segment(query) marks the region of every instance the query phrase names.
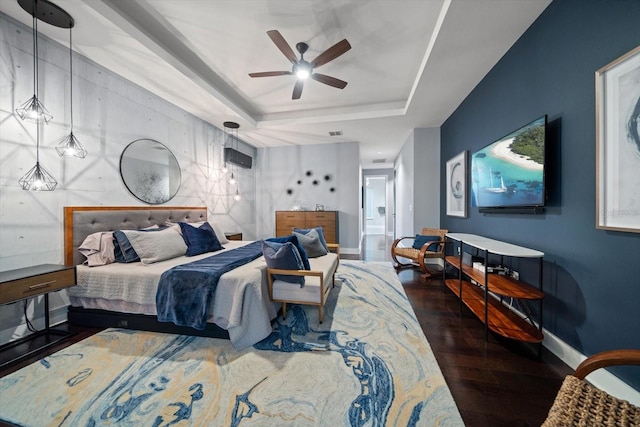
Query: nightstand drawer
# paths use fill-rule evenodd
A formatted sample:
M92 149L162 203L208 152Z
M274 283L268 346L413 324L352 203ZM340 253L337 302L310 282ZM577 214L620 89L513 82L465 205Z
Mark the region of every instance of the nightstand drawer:
M5 304L34 296L40 295L76 285L75 268L70 268L57 271L21 278L0 283L0 304Z

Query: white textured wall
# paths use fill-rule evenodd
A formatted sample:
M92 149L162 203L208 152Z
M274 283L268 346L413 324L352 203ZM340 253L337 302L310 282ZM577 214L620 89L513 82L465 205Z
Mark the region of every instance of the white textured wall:
M235 190L219 174L222 155L223 131L203 121L78 55L74 55L73 80L74 133L90 153L85 159L63 159L53 150L57 141L69 132L69 49L41 36L39 40L40 99L54 117L50 124L41 126L40 163L58 180L58 188L53 192L29 192L21 189L17 182L36 162L36 124L19 120L13 111L33 94L32 31L0 13L0 271L45 263L61 263L63 246L63 207L69 205L145 205L130 195L120 178L119 160L122 150L133 140L144 138L154 139L164 144L174 153L181 167L182 183L177 195L165 206L208 206L211 219L219 220L227 231L242 231L247 239L255 238L255 169L236 169L240 179L241 202L233 201ZM20 327L21 304L0 307L0 343L9 335L21 335ZM52 309L65 305L65 296L62 292L51 296ZM239 149L255 157L255 148L242 144Z
M440 128L416 128L414 132L414 173L413 177L414 187L414 230L419 231L424 227L440 228Z
M339 210L339 242L343 253L358 253L360 237L360 186L359 147L357 143L340 143L287 147L278 147L258 150L258 167L256 191L257 201L257 238L265 238L275 235L275 210L290 210L298 200L308 210L314 210L316 204L323 204L326 210ZM292 190L294 194L287 194L288 189ZM314 180L318 181L317 185L312 184ZM306 176L309 171L312 176ZM328 182L324 176L329 176Z
M397 224L396 237L413 236L424 227L440 228L440 128L419 128L414 130L408 138L395 162L396 176L396 212Z

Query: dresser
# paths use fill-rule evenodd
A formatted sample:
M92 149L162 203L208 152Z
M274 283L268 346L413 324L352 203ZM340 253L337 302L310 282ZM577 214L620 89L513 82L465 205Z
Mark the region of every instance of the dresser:
M276 237L286 236L292 234L293 228L311 228L321 226L327 243L339 243L338 238L339 234L338 221L338 211L276 211Z
M33 297L43 296L45 328L25 337L0 346L0 367L21 359L43 348L51 345L71 335L68 331L57 330L50 327L48 293L76 285L76 271L75 266L69 266L53 264L44 264L15 270L0 272L0 305L15 303Z

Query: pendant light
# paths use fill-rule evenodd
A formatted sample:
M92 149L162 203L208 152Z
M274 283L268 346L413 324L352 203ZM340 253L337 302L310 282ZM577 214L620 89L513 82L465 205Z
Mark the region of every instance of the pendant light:
M237 144L238 137L237 136L239 125L238 123L228 121L223 123L225 130L225 147L234 148L234 145ZM234 200L238 201L242 198L239 193L237 175L233 171L233 165L231 168L231 175L229 181L228 181L230 185L236 185L236 192L234 196ZM226 167L226 156L224 160L223 171Z
M72 25L69 28L69 55L70 89L70 134L61 139L56 146L56 150L59 156L64 157L85 158L87 154L87 150L82 145L75 136L73 132L73 86L72 82L73 78L73 69L72 67L73 63L72 56L73 58L72 43Z
M44 121L47 124L53 117L39 100L38 97L39 93L38 74L38 49L37 26L38 19L36 16L36 0L32 0L32 14L33 22L32 26L33 30L33 77L34 93L33 97L28 100L15 110L16 112L22 120L28 120L36 122Z
M18 182L23 190L42 191L54 191L57 185L57 181L40 165L39 160L40 125L38 122L36 133L36 165L28 171Z
M237 139L237 130L239 127L239 123L227 121L223 123L225 134L224 142L223 151L224 160L223 161L222 172L226 174L230 169L228 165L227 166L226 156L224 153L224 148L229 147L233 147L234 143L234 139ZM233 171L231 179L234 180Z
M17 0L21 7L31 15L33 20L34 90L34 96L15 111L21 119L28 119L36 122L36 163L18 182L23 190L42 191L54 191L58 182L39 163L40 129L41 122L48 123L53 117L40 102L38 98L39 94L38 51L38 34L37 29L38 19L60 28L73 28L73 20L67 12L47 0Z

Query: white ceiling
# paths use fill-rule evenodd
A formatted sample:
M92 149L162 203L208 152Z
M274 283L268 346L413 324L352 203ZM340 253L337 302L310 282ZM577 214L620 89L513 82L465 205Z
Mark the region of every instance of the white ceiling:
M359 141L362 168L390 167L413 128L440 126L501 57L549 4L552 0L53 0L74 18L73 47L77 52L221 129L224 121L238 121L240 139L258 147ZM345 37L353 48L317 70L347 82L343 91L312 80L306 82L300 100L291 100L295 76L249 78L251 72L290 70L292 65L265 33L277 29L295 52L296 43L303 41L310 45L304 59L310 60ZM29 26L32 18L15 0L0 0L0 11ZM68 31L43 23L38 26L38 31L68 46ZM331 137L329 131L343 131L343 136ZM385 163L371 163L375 159L386 159Z

